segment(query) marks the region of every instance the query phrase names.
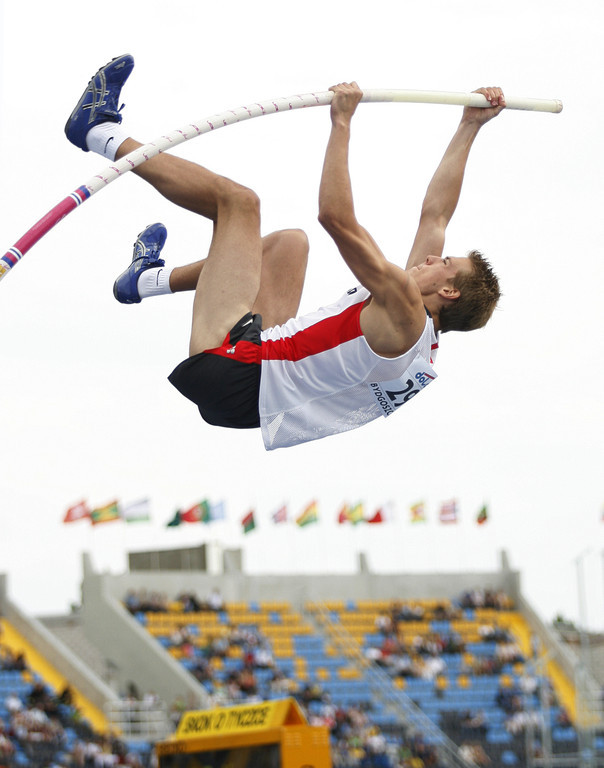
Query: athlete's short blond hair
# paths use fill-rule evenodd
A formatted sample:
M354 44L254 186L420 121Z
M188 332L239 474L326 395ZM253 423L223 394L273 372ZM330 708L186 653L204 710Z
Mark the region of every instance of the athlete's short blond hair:
M454 287L459 289L461 295L456 299L451 301L439 311L439 327L442 332L454 331L470 331L483 327L489 320L501 296L499 281L490 264L479 251L475 250L468 254L472 269L458 272L453 282Z

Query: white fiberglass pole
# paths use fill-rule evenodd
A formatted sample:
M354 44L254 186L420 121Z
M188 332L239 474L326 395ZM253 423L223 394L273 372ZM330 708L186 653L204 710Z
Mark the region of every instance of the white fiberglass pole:
M119 177L151 158L199 135L252 118L302 108L329 105L334 95L331 91L325 91L275 99L251 104L198 120L164 135L130 153L103 170L62 200L20 238L0 259L0 281L32 246L69 213L94 194ZM370 89L364 91L361 102L398 102L469 106L483 108L491 106L486 98L479 93L405 90ZM556 99L519 98L506 96L507 109L558 113L562 110L562 102Z

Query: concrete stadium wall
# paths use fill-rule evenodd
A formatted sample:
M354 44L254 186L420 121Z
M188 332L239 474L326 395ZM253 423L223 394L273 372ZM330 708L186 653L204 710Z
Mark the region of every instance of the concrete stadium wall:
M354 574L292 575L252 575L239 572L218 574L209 574L198 571L134 571L117 575L105 574L101 576L106 593L121 602L130 589L165 594L170 600L185 592L192 592L202 599L208 596L216 588L226 602L271 601L287 601L300 611L306 601L369 600L455 598L465 591L480 587L504 590L514 600L520 593L518 573L509 569L506 557L502 555L501 571L491 572L424 574L378 574L362 570Z
M99 678L58 639L51 633L36 619L28 616L9 600L7 592L7 580L5 575L0 575L0 614L8 620L20 634L30 642L38 652L86 698L100 710L104 711L106 703L116 698L114 691Z
M89 559L85 554L83 587L82 620L84 632L90 642L100 648L112 668L118 686L124 693L130 683L134 683L141 694L153 692L170 706L176 699L181 698L200 706L207 706L208 695L205 689L168 653L153 638L129 613L107 587L111 580L107 575L97 575L92 570Z

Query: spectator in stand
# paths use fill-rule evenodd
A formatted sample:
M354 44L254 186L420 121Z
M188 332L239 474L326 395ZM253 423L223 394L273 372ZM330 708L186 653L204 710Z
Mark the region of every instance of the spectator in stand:
M503 666L502 662L493 657L485 656L473 656L469 663L464 661L463 671L470 674L478 676L499 674L501 671Z
M387 743L385 738L378 728L370 727L365 735L364 742L364 746L366 753L361 762L362 767L366 766L369 768L392 768L392 764L389 759L386 753L387 749Z
M24 708L24 704L20 697L14 692L12 692L5 698L4 705L6 709L11 715L23 709Z
M186 625L179 625L170 637L170 643L175 647L181 650L184 656L188 658L193 655L194 647L194 638L188 626Z
M217 588L213 588L210 593L208 600L208 606L211 611L218 612L224 610L224 601L220 592Z
M473 764L482 768L491 765L491 760L486 753L483 748L479 743L468 743L466 742L460 746L459 753L463 760L471 764Z
M254 650L253 657L253 666L260 669L272 669L274 666L274 659L268 642L264 641Z
M300 692L298 697L303 705L307 706L312 702L322 702L324 699L324 694L320 686L316 683L307 683Z
M181 610L185 613L199 612L205 609L205 606L201 604L195 594L187 592L179 595L176 600L181 603Z
M15 746L7 734L4 722L0 718L0 765L4 766L13 765L13 758L16 750Z
M34 683L27 696L27 704L30 708L37 707L43 711L48 707L51 700L50 692L44 682L40 681Z
M379 613L375 620L375 627L377 631L383 634L388 634L393 632L394 628L393 621L391 616L385 613Z
M172 723L174 731L177 728L184 713L187 709L185 700L181 695L174 700L170 706L168 714L169 718Z
M153 691L148 691L143 695L142 702L143 706L148 709L157 709L161 704L161 700L157 693Z
M400 622L423 621L425 611L422 606L418 604L416 605L404 604L398 603L393 611L393 622Z
M258 687L257 680L252 667L245 664L242 669L237 674L235 680L241 692L246 696L255 696L258 691Z
M500 687L495 700L498 706L507 714L511 716L512 715L523 710L523 701L521 693L516 687L512 686L508 687L500 686Z
M443 649L443 653L453 654L464 653L466 647L460 635L456 633L447 636Z
M215 678L214 671L207 659L196 657L190 670L191 674L201 683L214 681Z
M271 693L287 695L292 695L296 693L298 689L297 683L293 678L289 678L282 670L275 669L269 684L269 688Z
M135 590L131 589L128 590L124 599L124 604L127 610L133 615L137 613L141 610L140 606L141 604L138 596Z
M379 665L383 665L382 662L382 653L379 647L371 646L365 650L365 656L370 662L374 662ZM603 694L603 700L604 698L604 692Z
M58 695L57 702L61 705L67 707L73 706L73 693L71 688L69 684L66 684Z
M560 708L556 716L556 725L561 728L567 728L572 726L572 722L570 717L567 711L564 707L560 707Z
M523 694L528 697L533 696L536 692L538 688L538 680L534 675L530 674L525 674L520 678L519 685L520 689Z
M24 709L16 713L11 717L10 726L11 731L19 741L27 747L33 747L34 745L45 744L54 749L58 749L64 738L64 732L57 720L51 720L42 709L35 707L31 709Z
M461 608L470 609L482 608L484 603L483 594L480 590L471 590L462 594L460 601Z
M205 658L210 659L218 657L219 658L223 658L227 655L229 646L228 639L219 635L216 636L212 635L208 635L205 641L200 648L201 653Z
M464 609L468 609L491 608L497 610L509 610L514 606L509 597L502 591L494 591L490 589L475 589L463 593L459 600L460 607Z
M433 681L438 676L443 674L446 670L446 663L441 657L435 656L428 657L421 660L420 665L421 672L420 676L424 679Z
M125 605L129 612L133 614L139 613L156 612L163 612L167 611L167 600L165 595L155 592L148 595L146 590L142 589L137 592L133 590L128 591L124 600Z
M7 647L3 646L0 649L0 669L7 671L25 671L27 668L25 657L23 652L16 652Z
M481 624L478 628L478 632L481 638L485 642L494 642L501 643L510 641L511 636L507 630L501 627L496 623L494 624Z
M393 677L399 677L404 678L418 676L418 672L410 655L404 652L396 655L392 660L390 671Z
M525 660L518 643L514 642L498 643L495 650L495 658L504 664L508 664L523 663Z
M433 619L437 621L454 620L461 617L461 611L456 607L450 604L442 603L435 606L433 610Z
M505 727L507 731L513 735L518 735L524 732L527 727L540 728L542 725L542 717L541 713L537 711L529 712L524 710L516 712L505 721Z
M483 709L475 712L471 711L467 711L460 717L460 726L461 730L469 735L481 734L485 736L488 731L488 725L486 715Z
M385 666L389 665L392 656L397 654L401 651L400 646L395 636L390 634L385 636L380 647L381 656L377 663Z
M436 766L438 762L435 748L425 742L424 738L420 733L411 739L411 749L415 757L416 757L423 761L423 765L427 768L431 766Z

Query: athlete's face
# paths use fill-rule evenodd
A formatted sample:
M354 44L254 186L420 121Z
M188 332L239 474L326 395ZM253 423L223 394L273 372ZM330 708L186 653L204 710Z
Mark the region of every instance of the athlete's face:
M472 269L471 263L467 257L440 257L428 255L425 261L409 270L408 274L415 280L423 296L441 292L444 289L452 289L455 277L462 271L468 271Z

